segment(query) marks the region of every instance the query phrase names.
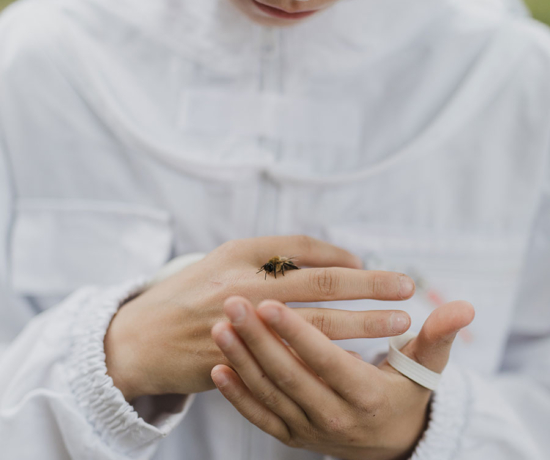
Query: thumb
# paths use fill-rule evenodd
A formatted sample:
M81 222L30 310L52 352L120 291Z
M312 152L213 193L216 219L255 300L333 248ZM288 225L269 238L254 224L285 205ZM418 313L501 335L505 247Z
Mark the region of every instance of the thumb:
M455 301L444 305L435 310L428 318L424 324L418 336L404 347L401 352L425 367L437 373L441 373L447 364L454 339L459 331L470 324L474 320L475 312L473 306L469 303L465 301Z

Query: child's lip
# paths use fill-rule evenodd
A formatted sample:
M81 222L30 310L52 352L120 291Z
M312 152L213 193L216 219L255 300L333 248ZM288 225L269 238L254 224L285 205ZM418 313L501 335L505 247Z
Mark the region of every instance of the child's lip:
M278 8L266 5L256 0L251 0L261 11L270 15L278 18L289 19L301 19L312 15L318 11L314 10L292 13L287 12Z

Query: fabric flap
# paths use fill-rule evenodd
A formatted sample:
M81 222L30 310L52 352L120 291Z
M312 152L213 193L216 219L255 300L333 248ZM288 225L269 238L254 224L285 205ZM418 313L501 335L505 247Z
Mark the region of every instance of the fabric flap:
M34 200L21 202L17 205L12 237L12 254L11 258L12 286L21 295L46 296L64 295L84 285L110 285L140 276L151 276L170 259L173 236L169 213L132 204L103 202L75 202Z

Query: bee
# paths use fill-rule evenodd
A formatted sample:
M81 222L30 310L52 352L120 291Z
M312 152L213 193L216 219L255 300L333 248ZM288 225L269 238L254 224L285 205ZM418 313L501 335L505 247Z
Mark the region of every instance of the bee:
M292 261L293 257L288 258L281 256L275 256L260 268L257 274L265 270L265 279L267 279L267 274L273 274L276 279L277 276L277 271L281 272L284 277L285 270L299 270L300 268Z

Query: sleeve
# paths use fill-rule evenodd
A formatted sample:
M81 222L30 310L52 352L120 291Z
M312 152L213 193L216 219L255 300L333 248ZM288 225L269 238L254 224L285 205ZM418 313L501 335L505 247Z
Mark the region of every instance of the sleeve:
M2 458L37 458L48 460L95 458L108 459L146 459L152 457L159 440L168 435L184 417L193 401L193 397L151 398L142 398L134 407L128 403L107 374L103 344L105 334L112 317L125 300L139 293L148 283L138 280L107 289L83 288L68 298L61 304L31 319L23 330L17 335L29 313L17 311L25 306L9 293L9 237L12 218L13 191L11 184L8 164L2 148L0 125L0 444L2 448Z
M158 441L169 434L184 416L191 402L191 397L185 403L183 398L167 412L156 417L154 424L147 423L125 399L107 374L103 344L105 333L113 315L125 300L140 292L144 284L141 280L108 289L83 288L65 300L62 304L35 317L0 357L0 442L5 458L36 458L56 460L80 458L125 459L146 459L153 455Z
M431 418L428 429L413 455L413 460L483 460L488 459L511 460L547 460L550 449L550 322L550 177L549 173L531 232L529 245L516 301L515 313L499 373L488 379L466 369L450 366L446 369L440 388L434 393Z
M4 123L0 122L0 446L2 458L55 460L74 459L147 459L152 457L159 441L170 433L186 414L194 397L176 397L167 402L165 398L142 398L133 405L128 404L107 373L103 343L106 331L113 316L126 299L138 294L146 285L145 281L137 280L109 288L84 287L60 304L34 317L24 300L11 293L10 270L10 237L17 191L12 183L14 180L9 160L17 153L8 149L6 140L9 128L18 121L6 111L17 108L6 104L6 98L0 98L0 109ZM5 58L8 51L16 53L16 49L5 47L5 40L0 55ZM19 90L24 91L26 82L24 78L16 83ZM4 73L0 77L6 91ZM6 28L4 24L0 35L5 36Z
M84 288L69 297L61 304L33 318L17 336L26 315L17 313L15 297L9 294L9 239L13 196L8 165L2 147L0 128L0 377L0 444L2 448L2 458L36 458L54 460L92 458L111 459L146 459L153 455L158 441L169 434L184 417L192 403L193 397L178 397L168 402L160 398L141 398L135 408L128 403L107 374L103 344L105 334L112 317L125 300L139 293L148 283L139 280L108 289ZM15 340L7 343L15 335Z

